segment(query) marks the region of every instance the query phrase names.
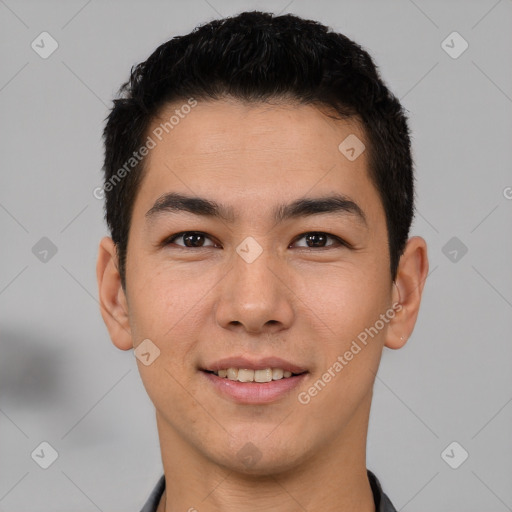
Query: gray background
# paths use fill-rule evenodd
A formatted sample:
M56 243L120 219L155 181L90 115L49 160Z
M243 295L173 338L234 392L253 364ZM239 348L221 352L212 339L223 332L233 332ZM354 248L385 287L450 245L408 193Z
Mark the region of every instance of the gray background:
M399 511L499 512L512 509L512 374L511 369L512 285L512 114L512 0L450 1L238 1L215 0L133 2L72 0L67 2L0 0L0 115L2 120L0 210L1 249L0 292L0 511L137 511L162 472L153 408L141 383L132 352L120 352L111 343L98 310L95 264L99 239L107 233L102 218L102 204L92 193L101 182L102 149L101 133L111 100L133 64L145 59L158 45L174 35L185 33L201 22L255 8L277 12L290 12L326 23L362 44L373 55L384 77L410 113L417 173L418 214L412 231L428 241L431 269L416 330L404 350L385 352L376 384L369 436L368 467L375 471ZM60 456L47 470L41 468L30 456L43 440L51 444ZM60 46L48 59L42 59L30 46L42 31L48 31ZM455 440L470 454L458 469L452 469L440 455ZM440 45L455 30L461 34L470 47L455 60ZM41 262L31 249L44 236L56 245L58 253ZM452 462L461 456L460 447L450 453Z

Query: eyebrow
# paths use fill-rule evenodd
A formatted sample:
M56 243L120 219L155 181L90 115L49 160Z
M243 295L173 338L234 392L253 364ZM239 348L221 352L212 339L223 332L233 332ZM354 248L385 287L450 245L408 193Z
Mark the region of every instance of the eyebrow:
M278 205L273 212L273 216L276 223L281 223L290 219L323 214L336 214L349 215L367 226L366 216L361 208L351 199L341 194L330 194L332 195L316 198L300 198L288 204ZM179 193L167 193L158 198L150 210L145 213L147 221L151 222L161 215L165 214L185 212L204 217L218 218L228 223L233 223L235 219L234 210L230 207L220 204L215 201L200 197L187 195Z

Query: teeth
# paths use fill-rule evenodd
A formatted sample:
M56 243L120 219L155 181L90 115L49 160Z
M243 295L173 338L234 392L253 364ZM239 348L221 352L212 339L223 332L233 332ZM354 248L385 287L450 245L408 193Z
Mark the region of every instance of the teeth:
M259 370L229 368L213 372L220 377L241 382L258 382L260 383L269 382L273 380L279 380L283 378L288 378L292 376L292 372L278 368L270 368Z
M257 382L268 382L272 381L273 377L273 374L272 369L268 368L267 369L259 370L255 370L254 373L254 381Z
M277 380L283 378L284 374L284 372L282 369L278 368L274 368L273 370L272 368L272 376L273 380Z

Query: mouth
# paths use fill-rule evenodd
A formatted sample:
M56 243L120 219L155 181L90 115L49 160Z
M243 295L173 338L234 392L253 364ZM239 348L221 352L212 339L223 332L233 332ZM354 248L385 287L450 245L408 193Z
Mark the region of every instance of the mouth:
M266 404L286 399L288 395L308 377L309 370L279 358L270 357L256 361L241 357L235 357L217 361L199 369L201 375L205 376L205 384L220 397L236 403L249 405Z
M201 370L207 373L212 374L222 379L228 379L232 381L247 383L266 383L296 377L308 373L307 370L299 372L293 372L279 368L252 369L248 368L237 368L231 367L229 368L214 370Z

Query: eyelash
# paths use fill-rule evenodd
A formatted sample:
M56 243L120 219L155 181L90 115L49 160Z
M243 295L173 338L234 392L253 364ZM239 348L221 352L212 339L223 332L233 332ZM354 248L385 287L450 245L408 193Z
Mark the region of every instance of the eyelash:
M303 238L307 235L313 234L318 235L324 235L328 238L337 242L336 244L329 245L322 247L300 247L300 249L312 250L315 249L326 249L334 247L344 247L351 248L350 244L337 236L325 232L315 231L309 231L299 235L293 240L292 244ZM166 246L171 245L175 240L188 234L203 235L207 238L213 241L206 233L199 231L184 231L172 235L163 241L161 245ZM177 245L180 249L201 249L214 246L192 247Z

